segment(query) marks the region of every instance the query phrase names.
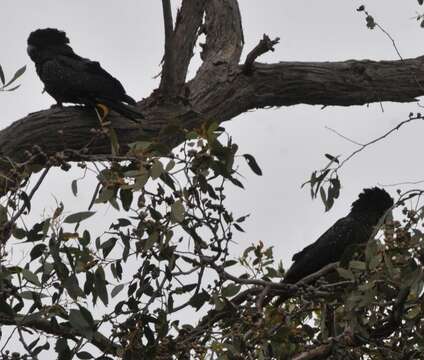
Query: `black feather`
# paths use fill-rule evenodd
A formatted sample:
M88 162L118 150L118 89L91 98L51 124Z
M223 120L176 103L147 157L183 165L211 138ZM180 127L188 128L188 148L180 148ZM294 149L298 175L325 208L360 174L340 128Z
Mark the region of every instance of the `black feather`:
M100 103L133 120L143 118L141 113L126 104L136 105L135 100L128 95L120 82L101 67L100 63L78 56L69 45L69 40L65 33L56 29L49 28L45 29L39 29L31 33L28 38L28 54L35 64L37 73L45 86L45 91L51 95L59 105L66 103L84 104L90 106Z
M319 270L328 264L339 261L342 257L345 250L349 247L353 245L366 243L372 234L379 220L393 204L393 199L385 190L376 187L368 189L364 189L356 201L352 203L352 207L350 213L346 216L340 219L331 227L315 242L293 256L294 263L287 272L284 281L286 283L295 283L307 276Z

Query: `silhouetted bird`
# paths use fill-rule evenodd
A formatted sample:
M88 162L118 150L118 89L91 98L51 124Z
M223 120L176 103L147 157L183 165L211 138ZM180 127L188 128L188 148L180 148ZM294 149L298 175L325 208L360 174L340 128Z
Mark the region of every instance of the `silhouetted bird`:
M316 272L328 264L339 261L347 248L352 245L360 244L364 244L368 241L374 230L379 220L394 203L392 198L385 190L376 187L368 189L364 189L357 200L353 202L350 213L346 216L340 219L331 227L315 242L294 255L292 259L294 262L286 274L284 281L286 283L295 283L307 276Z
M100 104L114 110L124 116L134 120L143 117L140 113L125 104L136 105L134 99L127 95L121 83L102 68L98 62L83 58L76 54L69 45L69 40L64 32L51 28L36 30L29 35L27 50L28 54L35 64L37 73L45 86L45 91L54 98L60 107L63 103L72 103L88 105L93 107Z

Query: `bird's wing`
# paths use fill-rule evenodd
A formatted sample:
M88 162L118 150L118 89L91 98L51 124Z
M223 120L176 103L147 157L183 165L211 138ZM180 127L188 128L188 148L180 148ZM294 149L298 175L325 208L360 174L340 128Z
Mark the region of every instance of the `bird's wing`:
M306 256L312 253L316 249L324 250L333 248L336 243L342 244L343 243L349 243L349 240L352 234L352 230L357 226L357 221L347 215L346 217L340 219L334 224L323 234L313 243L309 245L303 249L299 252L293 255L292 260L295 261L299 261Z
M357 243L361 233L364 232L360 229L361 225L358 221L349 216L340 219L313 243L294 255L292 259L294 262L286 274L286 282L296 282L304 277L317 271L326 265L339 260L347 246L353 243Z
M58 78L63 82L63 86L67 87L68 91L78 93L81 98L90 98L95 101L98 98L105 98L118 101L125 101L125 90L120 82L101 67L99 63L86 59L82 58L75 54L69 54L65 55L57 55L50 60L48 66L53 67L57 67L57 72L61 74Z

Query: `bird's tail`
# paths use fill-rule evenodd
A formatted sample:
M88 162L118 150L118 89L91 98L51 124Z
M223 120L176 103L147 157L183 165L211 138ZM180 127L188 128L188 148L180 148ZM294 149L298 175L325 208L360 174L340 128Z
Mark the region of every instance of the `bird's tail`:
M106 106L120 114L125 117L134 121L139 122L138 119L144 119L144 115L140 112L133 108L132 106L124 104L124 103L108 99L98 99L98 102Z

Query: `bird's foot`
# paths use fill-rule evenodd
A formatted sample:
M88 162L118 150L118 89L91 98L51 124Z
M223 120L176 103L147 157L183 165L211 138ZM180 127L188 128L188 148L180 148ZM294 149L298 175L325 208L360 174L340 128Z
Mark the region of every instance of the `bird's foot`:
M105 120L108 115L110 111L108 107L102 104L97 103L95 106L95 110L99 120L102 127L109 125L110 125L110 122L105 121Z
M49 108L51 109L62 109L63 107L62 103L58 102L58 103L54 104Z

